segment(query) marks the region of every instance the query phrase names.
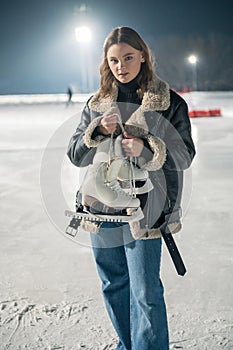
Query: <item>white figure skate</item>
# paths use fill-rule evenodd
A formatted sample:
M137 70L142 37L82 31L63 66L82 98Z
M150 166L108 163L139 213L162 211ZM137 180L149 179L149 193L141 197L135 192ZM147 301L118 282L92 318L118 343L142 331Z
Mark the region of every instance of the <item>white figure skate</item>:
M109 162L116 161L118 165L117 166L119 171L117 176L117 180L121 182L121 186L125 192L132 193L132 187L134 187L134 194L140 194L148 192L152 190L153 188L152 182L149 178L148 171L140 169L140 168L133 164L132 160L125 156L122 149L122 144L121 144L124 135L120 134L116 139L109 138L101 143L97 146L97 150L92 163ZM135 186L138 184L142 185L139 187Z
M144 215L140 207L140 202L136 195L142 193L148 192L154 187L148 177L148 172L138 168L124 155L121 144L122 140L122 134L114 140L112 137L102 142L98 146L93 160L93 164L89 167L85 180L77 194L76 205L76 212L66 210L65 215L73 218L65 231L74 237L82 220L94 222L99 225L103 222L129 222L138 221L142 219ZM143 186L136 188L134 183L139 182L143 182ZM126 209L131 209L129 215ZM120 185L124 184L124 190Z
M129 159L124 155L121 143L124 136L120 135L116 139L114 145L114 153L115 159L119 164L118 180L122 182L121 185L125 192L127 192L137 194L141 194L149 192L153 189L153 184L149 178L148 171L139 168L133 164L132 159ZM137 182L141 184L141 186L137 188L136 184Z
M114 161L107 163L109 162L94 163L89 168L85 180L80 189L77 200L76 212L66 210L65 215L73 218L72 219L65 232L75 237L81 220L92 221L99 225L103 222L129 222L141 220L144 216L140 206L140 200L122 190L117 179L119 169L118 162ZM127 214L127 209L131 209L131 214Z
M81 190L83 196L82 199L82 205L88 207L94 207L96 202L98 203L100 202L107 206L111 208L119 209L130 208L138 208L140 205L140 201L136 198L129 195L122 190L117 179L117 175L119 171L118 162L114 160L109 164L106 162L93 164L88 170L86 177Z

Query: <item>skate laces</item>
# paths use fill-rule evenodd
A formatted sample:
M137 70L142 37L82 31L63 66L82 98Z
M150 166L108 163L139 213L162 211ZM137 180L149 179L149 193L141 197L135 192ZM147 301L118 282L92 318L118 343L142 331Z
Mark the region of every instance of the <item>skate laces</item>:
M113 180L111 181L106 183L107 186L111 188L111 190L113 190L115 192L119 193L119 192L126 197L130 197L129 196L125 191L124 192L120 185L118 181L119 180Z
M130 169L129 173L130 191L130 196L134 198L136 198L136 183L134 174L134 170L133 157L125 157L124 156L123 161L124 159L123 166L128 166L129 164ZM108 164L109 166L111 163L112 159L116 159L114 151L114 133L111 133L110 142L110 146ZM113 190L120 191L124 192L124 194L127 194L123 191L118 181L116 180L115 180L111 182L111 187ZM118 123L121 129L122 134L124 135L125 130L120 116L121 115L117 114L118 118ZM136 163L136 157L134 157L135 159L135 165Z
M129 161L126 156L125 158L124 165L127 163L125 162L129 162L130 167L130 171L131 170L129 175L130 187L132 197L136 197L136 185L135 181L134 170L133 157L129 157ZM121 119L119 115L118 116L118 122L120 126L123 136L125 131L125 130ZM136 157L134 157L135 159L136 161Z
M110 165L112 159L115 159L114 144L114 133L111 133L110 140L110 146L109 155L108 164ZM125 131L124 128L121 118L119 114L117 114L118 119L118 123L121 129L122 134L124 134Z
M136 197L136 185L134 170L133 157L130 157L129 164L130 162L130 170L131 168L130 175L130 185L131 193L133 197Z

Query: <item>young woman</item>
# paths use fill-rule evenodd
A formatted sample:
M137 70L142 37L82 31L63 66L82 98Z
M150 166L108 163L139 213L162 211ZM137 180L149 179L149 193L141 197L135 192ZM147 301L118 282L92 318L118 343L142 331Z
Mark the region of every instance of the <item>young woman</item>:
M95 259L99 275L102 281L102 290L107 311L119 338L117 350L169 350L167 316L160 276L161 238L160 226L166 224L172 234L181 230L181 214L180 207L182 187L183 171L189 167L195 154L195 150L191 135L191 127L186 103L179 95L169 88L168 84L158 78L154 72L150 51L147 45L135 30L127 27L118 27L113 30L105 40L102 65L100 67L100 89L89 100L84 107L80 123L69 144L68 155L72 163L79 167L84 167L91 163L96 150L100 144L111 137L116 138L122 131L122 124L124 129L124 136L121 142L122 148L126 157L133 157L138 168L148 172L153 188L149 193L138 195L145 218L135 222L127 224L104 223L97 234L91 234Z

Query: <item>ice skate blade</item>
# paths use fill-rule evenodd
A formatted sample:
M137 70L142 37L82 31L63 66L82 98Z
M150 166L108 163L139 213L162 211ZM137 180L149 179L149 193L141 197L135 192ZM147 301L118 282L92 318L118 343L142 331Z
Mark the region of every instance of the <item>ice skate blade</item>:
M106 206L101 203L100 203L94 207L84 206L83 209L84 212L89 213L96 215L102 215L119 216L123 216L128 215L126 209L122 209L111 208Z
M94 197L93 197L89 195L85 195L84 197L83 195L82 206L85 207L94 207L92 208L98 207L98 206L100 203L100 201ZM118 206L120 205L114 205L114 203L110 202L105 202L101 204L104 206L106 206L113 210L121 210L126 208L126 205ZM132 206L132 200L131 202L129 197L128 204L127 208L136 209L139 207L140 203L140 202L138 199L134 198L135 203L137 203L137 205L136 206Z
M65 215L68 217L82 219L90 221L103 222L128 222L137 221L141 220L144 216L144 215L140 207L136 209L135 210L132 214L128 215L116 215L96 214L80 212L76 212L68 210L65 211Z

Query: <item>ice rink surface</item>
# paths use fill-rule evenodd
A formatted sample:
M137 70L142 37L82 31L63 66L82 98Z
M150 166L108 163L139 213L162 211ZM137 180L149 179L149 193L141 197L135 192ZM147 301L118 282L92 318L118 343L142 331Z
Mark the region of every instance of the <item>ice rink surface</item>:
M88 234L82 232L75 243L63 234L68 219L63 216L64 209L73 207L75 193L81 176L78 170L68 160L65 154L69 139L79 121L83 102L77 102L67 106L62 98L52 102L44 101L38 100L0 100L0 150L1 162L0 269L0 350L11 349L77 350L81 349L98 350L115 349L116 336L105 311L91 249L88 245ZM223 117L200 118L191 120L194 140L197 150L197 155L185 178L183 231L174 236L189 272L182 278L177 275L165 246L163 250L162 274L169 320L171 349L217 350L222 349L233 350L233 309L232 305L233 285L232 271L233 265L233 215L232 211L233 173L233 92L194 92L183 95L190 109L212 108L221 108Z

